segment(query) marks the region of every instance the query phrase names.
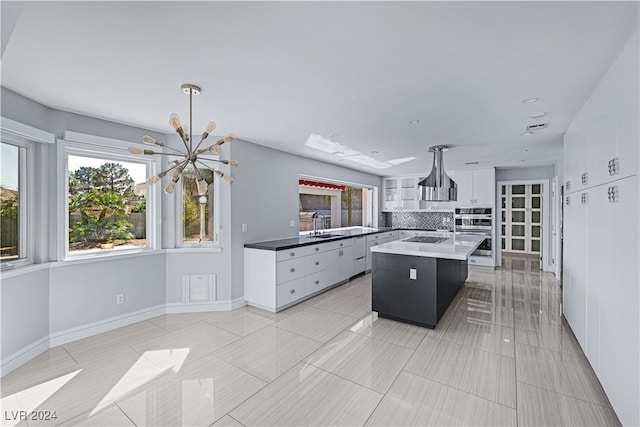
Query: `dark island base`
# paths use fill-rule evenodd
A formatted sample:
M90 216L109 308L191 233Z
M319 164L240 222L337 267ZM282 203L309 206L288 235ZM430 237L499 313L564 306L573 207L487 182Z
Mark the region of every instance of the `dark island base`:
M464 283L468 275L468 265L466 260L458 260L379 253L373 253L372 284L372 310L377 312L380 317L387 318L433 329L441 318ZM416 280L410 279L410 269L416 269Z

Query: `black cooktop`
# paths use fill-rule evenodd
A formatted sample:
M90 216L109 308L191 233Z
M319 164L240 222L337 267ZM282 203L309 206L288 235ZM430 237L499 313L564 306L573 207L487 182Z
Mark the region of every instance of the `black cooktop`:
M416 236L403 240L406 242L431 243L432 244L440 243L444 241L448 240L448 238L441 237L423 236Z

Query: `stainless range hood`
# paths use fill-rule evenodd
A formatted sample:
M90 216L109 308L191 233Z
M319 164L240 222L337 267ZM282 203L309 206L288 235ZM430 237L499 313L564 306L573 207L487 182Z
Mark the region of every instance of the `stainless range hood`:
M420 181L418 185L419 195L419 200L424 201L433 201L444 202L457 201L457 184L445 173L443 161L443 152L447 150L448 146L431 146L428 151L434 153L432 170L429 176Z

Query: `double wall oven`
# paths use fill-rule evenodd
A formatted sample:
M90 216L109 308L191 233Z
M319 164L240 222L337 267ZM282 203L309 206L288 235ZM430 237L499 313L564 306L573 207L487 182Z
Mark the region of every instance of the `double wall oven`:
M493 209L489 207L462 207L455 208L454 223L454 230L456 234L473 234L486 237L477 250L473 252L471 262L479 265L494 266L493 255L492 237L493 231Z

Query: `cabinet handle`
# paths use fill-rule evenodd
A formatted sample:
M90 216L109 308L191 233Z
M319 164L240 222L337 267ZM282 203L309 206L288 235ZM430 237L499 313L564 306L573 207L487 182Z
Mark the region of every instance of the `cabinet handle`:
M319 247L318 249L316 246L315 251L319 251Z
M290 256L295 256L295 252L290 252Z
M320 281L319 283L319 280L316 280L315 283L317 285L319 285Z
M338 244L342 247L343 245L343 243Z
M571 181L569 180L565 182L565 188L567 191L571 190Z
M583 185L587 185L588 183L588 173L586 172L581 174L581 182Z
M608 199L610 203L618 202L618 186L612 186L608 188Z
M619 158L616 157L611 159L608 163L608 167L609 175L615 175L619 173Z
M319 261L316 261L315 264L317 266L320 264Z
M295 272L295 268L290 268L290 272L293 272L291 273Z
M586 193L581 193L581 203L584 205L588 204L588 193L584 192Z
M568 206L570 206L571 202L571 200L570 196L566 196L565 199L565 204Z
M290 294L295 294L295 289L291 289L290 292Z
M343 256L343 252L341 249L339 252L339 256Z

